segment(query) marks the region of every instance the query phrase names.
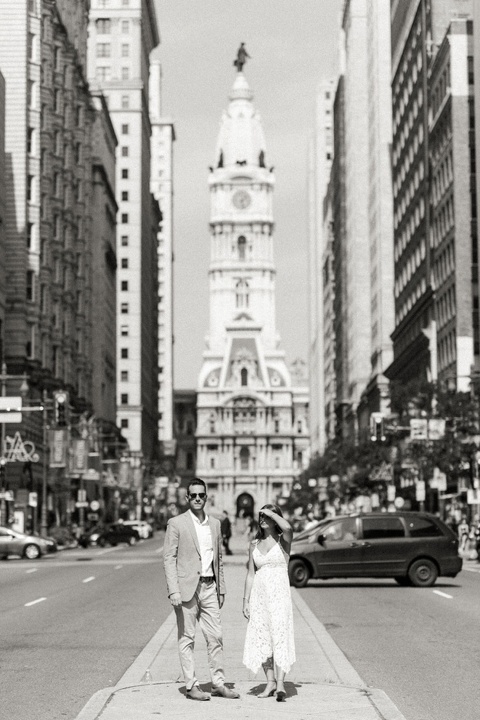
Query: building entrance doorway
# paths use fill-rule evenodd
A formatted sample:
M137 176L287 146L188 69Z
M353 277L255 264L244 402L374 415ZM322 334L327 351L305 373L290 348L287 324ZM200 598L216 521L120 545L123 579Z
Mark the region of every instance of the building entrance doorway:
M248 493L241 493L238 497L236 503L236 517L245 517L249 516L253 517L254 513L254 500L252 496Z

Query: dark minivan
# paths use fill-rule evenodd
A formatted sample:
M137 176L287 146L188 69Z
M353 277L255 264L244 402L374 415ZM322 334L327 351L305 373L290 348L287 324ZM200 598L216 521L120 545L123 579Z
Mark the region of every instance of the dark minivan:
M289 565L290 584L296 587L304 587L310 578L394 578L399 585L412 585L418 587L428 587L434 584L438 576L456 577L462 567L462 559L458 553L458 538L448 526L438 518L428 513L398 511L389 513L375 512L333 517L320 522L317 526L301 533L293 539Z

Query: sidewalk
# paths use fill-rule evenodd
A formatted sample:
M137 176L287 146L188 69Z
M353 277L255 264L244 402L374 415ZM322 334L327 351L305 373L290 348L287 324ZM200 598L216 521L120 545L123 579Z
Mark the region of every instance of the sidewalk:
M406 720L383 691L367 687L325 629L293 587L292 593L297 661L287 677L286 687L287 699L286 703L277 703L274 698L265 698L259 704L257 696L262 690L265 682L262 670L255 676L241 664L246 624L242 614L243 585L245 580L247 539L238 535L232 538L231 546L234 554L224 558L227 593L222 615L227 683L233 685L241 695L240 700L211 699L209 703L186 702L184 685L178 657L175 618L173 612L116 685L96 693L75 720L152 720L160 716L183 717L194 714L196 720L244 719L261 715L263 720L283 718L330 720ZM209 674L204 638L199 630L196 643L196 670L203 689L210 690Z

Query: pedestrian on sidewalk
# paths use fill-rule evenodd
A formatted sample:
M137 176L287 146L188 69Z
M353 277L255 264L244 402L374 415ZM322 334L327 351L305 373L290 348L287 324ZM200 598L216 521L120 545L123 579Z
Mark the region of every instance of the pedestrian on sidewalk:
M275 505L267 504L260 509L257 535L250 545L248 567L245 585L243 604L243 613L248 621L244 650L243 663L255 673L263 666L267 681L265 689L258 697L263 698L276 694L276 701L285 701L286 697L284 683L286 675L295 661L295 653L292 604L288 573L288 563L293 533L292 527L283 516L280 508Z
M469 526L466 517L463 515L461 521L458 527L458 537L460 545L460 550L462 551L466 550L469 534Z
M225 685L223 658L223 638L220 617L220 609L224 603L225 591L221 544L220 520L206 515L207 490L205 482L199 478L195 478L189 483L187 491L188 511L168 520L164 546L164 565L169 598L176 615L180 661L186 683L187 699L202 701L210 700L210 694L203 692L195 675L194 650L197 620L206 640L212 686L211 695L231 699L239 698L239 694Z
M223 512L223 517L221 521L221 525L222 543L225 550L226 555L231 555L233 554L229 546L230 539L232 535L231 522L228 515L228 513L225 509Z

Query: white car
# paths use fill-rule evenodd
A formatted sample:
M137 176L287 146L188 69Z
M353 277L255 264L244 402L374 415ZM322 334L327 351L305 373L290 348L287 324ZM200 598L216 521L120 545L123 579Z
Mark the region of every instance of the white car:
M139 534L140 538L147 539L153 537L154 532L151 524L146 521L130 520L125 520L122 524L126 526L129 526L136 530Z

